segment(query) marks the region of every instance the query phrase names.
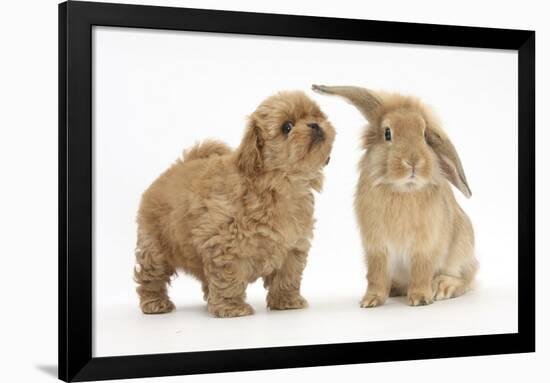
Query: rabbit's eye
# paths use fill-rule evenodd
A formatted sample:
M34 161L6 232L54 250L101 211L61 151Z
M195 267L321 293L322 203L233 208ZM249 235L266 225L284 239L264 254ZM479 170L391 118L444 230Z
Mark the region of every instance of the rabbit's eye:
M391 141L392 139L391 131L390 128L386 128L385 131L385 140L387 141Z
M292 129L294 125L293 124L291 121L286 121L282 126L282 131L284 134L288 134Z

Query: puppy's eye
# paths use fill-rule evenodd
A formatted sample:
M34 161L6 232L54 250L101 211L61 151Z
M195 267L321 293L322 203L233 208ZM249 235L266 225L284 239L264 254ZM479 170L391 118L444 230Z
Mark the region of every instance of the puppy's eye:
M291 121L286 121L282 126L282 131L284 134L288 134L292 129L294 125L293 124Z
M391 141L392 139L391 129L390 128L386 128L385 131L385 140L387 141Z

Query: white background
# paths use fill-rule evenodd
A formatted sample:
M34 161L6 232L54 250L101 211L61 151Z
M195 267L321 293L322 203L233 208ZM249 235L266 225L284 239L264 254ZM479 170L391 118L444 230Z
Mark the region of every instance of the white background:
M101 356L377 340L517 332L517 52L506 51L314 40L95 27L93 34L94 127L94 355ZM222 321L211 318L202 300L199 283L182 274L174 280L170 294L178 310L173 314L150 317L139 312L132 275L136 237L135 218L141 192L191 144L207 138L219 138L236 148L241 139L246 118L266 96L283 89L302 89L319 102L338 132L326 175L324 191L316 197L316 231L303 280L303 294L310 302L309 309L268 314L265 309L265 291L260 282L248 287L248 299L259 315ZM358 176L357 163L361 155L360 138L365 121L357 110L339 99L315 94L309 90L312 83L353 84L415 94L432 103L461 156L474 196L470 201L457 192L458 200L471 217L477 236L477 251L481 265L478 289L465 297L420 308L409 308L403 299L390 299L386 306L372 310L361 309L358 303L366 288L363 252L353 209L353 197Z
M3 13L8 16L0 26L0 34L4 50L0 73L2 104L0 119L2 130L0 160L4 181L1 196L4 272L0 283L3 291L2 346L0 355L5 362L1 374L6 381L53 381L56 368L57 274L57 80L55 75L57 68L57 14L56 1L31 2L3 4ZM531 1L507 4L495 1L482 3L465 1L452 3L424 2L402 2L366 4L349 1L330 3L281 1L262 4L246 1L223 2L219 1L157 1L153 3L212 8L347 17L532 29L537 29L537 68L549 67L548 39L550 30L546 25L542 3ZM547 327L537 326L537 354L498 356L286 370L151 379L143 381L211 381L221 379L232 381L327 380L346 378L350 380L405 379L425 382L438 381L461 382L467 379L488 379L514 382L530 374L544 374L543 363L550 355ZM547 323L549 306L546 296L550 285L542 272L550 266L544 255L549 249L543 230L548 224L548 204L541 196L548 194L548 155L542 149L548 146L548 135L542 128L550 122L545 106L548 99L548 73L539 70L537 74L537 271L537 324Z

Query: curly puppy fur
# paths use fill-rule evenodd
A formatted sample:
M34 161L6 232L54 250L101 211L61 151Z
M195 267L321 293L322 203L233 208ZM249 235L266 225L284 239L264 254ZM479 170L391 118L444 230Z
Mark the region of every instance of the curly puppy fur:
M389 296L407 295L409 304L414 306L429 304L436 300L457 297L466 292L475 276L478 266L474 253L474 232L469 218L457 203L449 182L469 198L471 194L459 157L453 145L428 107L415 97L372 91L362 88L346 86L314 86L314 90L322 93L339 95L345 98L358 108L369 122L365 130L363 144L365 151L359 165L360 175L356 193L355 206L363 243L366 252L368 289L361 303L362 308L382 305Z
M137 218L138 234L134 277L142 311L148 314L169 312L175 309L167 294L170 277L180 269L200 280L209 312L216 317L232 317L253 314L253 308L244 301L247 284L261 277L267 290L267 306L271 309L296 309L305 307L307 303L300 293L301 278L313 234L314 190L320 191L323 177L322 170L328 160L335 135L335 131L318 105L301 92L280 92L264 101L250 117L240 147L234 151L221 142L207 141L190 149L154 182L143 194Z

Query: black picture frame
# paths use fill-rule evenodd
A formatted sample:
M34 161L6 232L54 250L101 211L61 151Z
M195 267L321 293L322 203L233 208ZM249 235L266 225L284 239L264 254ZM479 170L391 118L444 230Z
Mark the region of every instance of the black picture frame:
M299 367L515 353L535 352L535 48L535 32L531 31L314 17L103 3L70 1L59 4L59 298L59 378L66 381L82 381ZM92 26L105 26L294 37L517 50L518 54L518 110L519 166L518 279L518 333L489 335L266 348L109 357L92 357L92 119Z

